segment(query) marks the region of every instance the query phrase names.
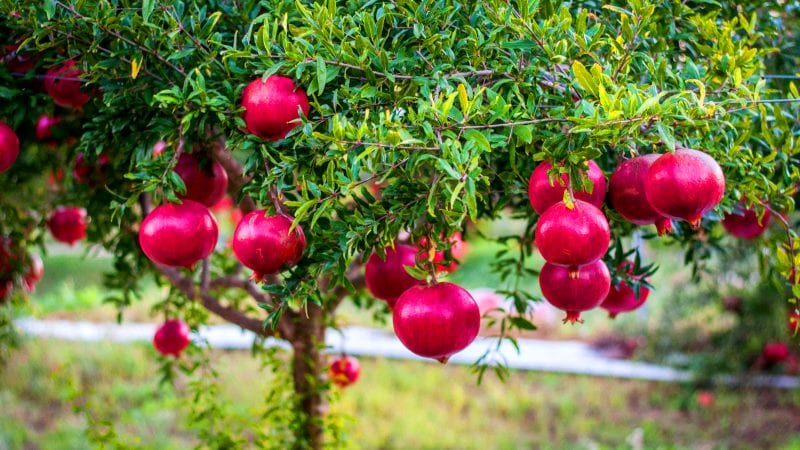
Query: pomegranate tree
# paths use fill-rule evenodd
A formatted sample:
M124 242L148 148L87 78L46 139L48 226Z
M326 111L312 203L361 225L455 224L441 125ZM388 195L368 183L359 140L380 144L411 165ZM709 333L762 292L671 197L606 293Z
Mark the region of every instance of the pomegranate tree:
M199 261L209 256L215 248L218 238L218 226L215 218L204 205L190 200L185 200L180 204L164 204L154 209L143 221L139 230L139 243L144 254L154 262L168 266L190 268Z
M246 215L237 226L232 239L233 250L238 260L247 267L253 270L253 279L263 282L265 275L271 275L292 267L298 263L302 257L306 246L306 240L302 228L298 226L292 229L292 218L283 214L268 216L264 210L257 210Z
M177 357L190 345L190 335L191 331L188 325L180 319L171 319L166 321L158 327L153 339L153 345L159 353L165 356L172 356Z
M333 359L330 364L328 374L330 380L339 387L346 387L355 383L358 379L361 371L359 361L354 357L346 355L342 355Z

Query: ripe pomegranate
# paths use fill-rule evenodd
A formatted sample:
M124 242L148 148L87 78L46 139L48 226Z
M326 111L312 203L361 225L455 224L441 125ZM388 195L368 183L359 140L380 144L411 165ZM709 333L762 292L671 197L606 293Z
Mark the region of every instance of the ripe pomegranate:
M75 181L80 184L86 184L91 187L96 186L105 182L105 176L104 172L106 167L110 162L109 156L105 153L101 153L98 157L94 165L88 164L83 153L79 153L76 157L72 173Z
M222 165L216 161L212 161L210 167L202 167L196 158L192 154L183 153L180 157L174 169L174 170L182 179L186 187L186 193L178 196L179 198L193 200L210 207L220 201L225 195L228 183L228 177Z
M75 60L69 60L60 66L51 68L46 72L44 83L45 90L51 97L56 105L67 108L80 109L91 99L89 95L81 91L82 82L78 79L84 74L81 70L77 68Z
M61 122L61 118L57 117L51 117L47 115L41 115L38 120L36 125L35 132L36 139L40 141L44 141L53 138L53 128L57 126Z
M340 387L346 387L356 382L360 375L360 365L358 360L351 356L342 355L333 359L329 367L329 377L333 383Z
M460 232L456 232L447 240L450 245L449 249L453 260L446 264L437 264L437 270L444 272L452 272L456 270L459 264L466 255L469 250L469 245L464 241ZM423 236L419 242L421 260L430 259L426 257L428 244L427 237ZM445 251L436 251L432 261L439 263L444 262L446 258Z
M607 296L600 306L604 309L608 311L611 318L615 318L620 313L632 311L642 306L645 302L651 290L644 286L640 286L638 297L635 292L626 281L622 281L616 286L612 284ZM623 263L621 268L631 275L633 271L633 264L627 261Z
M391 309L396 303L398 298L408 289L416 285L424 284L423 280L416 279L406 272L405 266L412 267L416 265L416 261L419 250L413 246L402 244L396 244L394 248L388 247L384 248L385 259L381 258L377 253L373 253L368 259L365 269L365 280L368 289L374 297L386 301Z
M9 169L11 165L15 162L19 154L19 140L14 130L5 123L0 120L0 173L4 172Z
M400 296L393 310L393 325L396 334L405 347L417 355L436 359L444 364L454 354L468 346L476 338L480 325L480 316L479 309L475 301L465 289L452 283L444 282L431 285L420 285L411 287Z
M218 239L218 226L215 218L204 205L190 200L184 200L182 204L165 204L156 208L143 220L139 232L139 243L146 256L156 263L174 267L182 267L191 268L199 261L209 256L213 251Z
M190 343L190 328L186 323L178 319L171 319L164 322L157 330L153 339L153 345L160 354L167 356L171 355L178 357L187 348Z
M788 345L782 342L768 342L762 347L761 358L766 364L778 364L787 361L791 355Z
M44 272L44 267L41 258L36 254L30 254L30 260L27 271L23 276L23 286L25 290L31 293L35 291L35 285L42 279Z
M715 401L715 397L713 393L708 391L702 391L697 393L696 401L699 406L703 408L709 408L713 406Z
M258 78L247 85L243 92L242 105L245 109L244 118L248 131L266 140L276 141L284 138L293 128L297 127L299 123L292 122L300 117L299 111L300 109L305 117L309 112L309 104L305 91L300 88L296 88L292 79L277 75L273 75L264 80Z
M789 315L788 322L790 334L794 335L796 333L800 333L800 310L793 310Z
M600 305L608 295L611 285L610 273L602 259L582 267L577 277L572 276L567 268L549 263L545 263L540 272L539 283L544 298L552 305L566 312L564 323L584 322L580 319L581 312L592 309Z
M666 153L653 162L645 177L644 183L646 196L652 207L664 216L675 219L687 220L694 229L699 227L701 219L705 213L713 209L722 199L725 189L725 179L721 167L712 157L700 151L689 149L679 149L672 153Z
M79 240L85 238L87 225L87 213L84 208L72 206L58 206L51 214L47 223L49 229L54 238L58 241L72 245Z
M759 217L755 210L746 208L742 205L739 205L734 213L724 215L722 222L724 229L733 236L742 239L752 240L764 233L771 219L771 214L769 210L765 210L763 217L759 221Z
M554 180L555 184L551 184L548 173L553 167L549 161L544 161L536 166L529 179L528 191L529 199L534 210L541 216L551 206L563 200L568 184L568 174L563 174ZM579 190L580 184L574 187L574 198L590 203L599 208L603 203L606 192L606 181L604 173L594 161L589 161L587 175L593 185L592 194Z
M263 281L265 275L277 273L289 267L296 265L300 260L306 247L306 241L302 228L298 225L294 230L290 231L293 219L287 215L279 214L272 216L266 216L266 210L257 210L246 215L236 228L232 240L233 250L238 260L247 267L253 270L253 280Z
M662 155L656 154L649 154L635 157L621 163L611 175L609 183L609 195L612 207L629 222L639 225L655 224L659 235L671 233L672 227L671 220L663 216L652 207L647 199L645 192L645 176L653 162Z
M557 203L550 207L540 218L535 231L535 243L543 258L552 264L569 267L572 276L577 276L578 267L596 261L604 256L610 244L610 231L608 222L601 210L589 203L577 199L571 209L563 202Z
M5 53L0 60L2 62L7 66L10 72L17 74L24 74L34 69L36 64L36 57L29 55L18 54L19 44L5 45Z

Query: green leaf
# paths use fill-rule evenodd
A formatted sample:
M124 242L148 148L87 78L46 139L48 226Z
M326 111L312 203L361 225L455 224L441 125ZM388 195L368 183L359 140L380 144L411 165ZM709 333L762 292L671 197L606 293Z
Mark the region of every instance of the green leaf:
M669 150L674 151L675 150L676 142L671 130L660 122L655 125L658 134L661 140L664 144Z
M155 0L144 0L142 8L142 15L144 23L148 23L154 9L155 5Z
M322 93L325 87L327 79L327 69L326 64L324 60L321 56L317 56L316 63L316 72L317 84L318 92Z
M598 91L598 87L595 81L592 76L582 63L578 61L575 61L572 66L574 76L579 85L584 91L588 91L594 95L597 95Z
M55 0L45 0L44 4L44 8L46 16L48 20L51 20L55 14L56 2Z
M479 131L475 129L469 129L463 133L468 142L474 142L476 146L486 152L491 152L491 145L489 141L484 134Z

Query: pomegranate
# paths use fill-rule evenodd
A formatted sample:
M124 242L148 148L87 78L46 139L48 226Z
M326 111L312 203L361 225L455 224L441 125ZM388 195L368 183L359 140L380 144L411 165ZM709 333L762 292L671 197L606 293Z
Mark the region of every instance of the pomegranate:
M638 297L634 290L626 281L622 281L616 286L612 284L608 294L600 306L604 309L608 311L611 318L615 318L620 313L632 311L642 306L645 302L651 290L644 286L640 286ZM621 269L631 275L633 271L633 264L627 260L621 265Z
M55 104L67 108L80 109L90 100L90 96L81 91L82 82L78 79L84 74L81 70L77 68L75 60L69 60L62 65L51 68L47 71L44 82L45 89L52 99Z
M167 147L167 143L163 140L160 140L154 144L152 148L152 155L155 159L161 156Z
M329 367L329 377L333 383L340 387L346 387L356 382L360 375L360 365L358 360L351 356L343 355L333 359Z
M659 235L669 234L672 229L671 220L663 216L652 207L647 199L645 192L645 177L650 167L661 155L657 154L649 154L632 158L621 163L612 174L609 181L609 195L612 207L629 222L639 225L655 224Z
M88 164L83 153L79 153L76 157L72 173L75 181L80 184L86 184L91 187L96 186L105 182L105 176L104 172L106 167L110 162L109 156L105 153L99 155L94 165Z
M156 263L174 267L182 267L191 268L199 261L209 256L213 251L218 239L218 226L214 217L204 205L190 200L184 200L182 204L165 204L156 208L143 220L139 232L139 243L146 256Z
M228 183L228 176L221 164L216 161L212 161L209 167L202 167L196 158L192 154L182 153L174 169L183 181L186 188L186 193L178 196L179 198L193 200L210 207L220 201L225 195Z
M57 117L51 117L47 115L43 115L39 117L36 125L35 132L36 139L40 141L44 141L53 138L53 128L57 126L61 122L61 118Z
M567 268L549 263L545 263L540 272L539 283L544 298L552 305L566 312L564 323L584 322L580 319L581 312L592 309L600 305L608 295L611 285L610 273L602 259L582 267L577 277L573 276Z
M44 273L44 267L41 258L36 254L30 254L30 260L27 271L23 276L23 286L25 290L32 293L35 289L35 285L40 281Z
M529 179L528 191L529 199L534 210L541 216L551 206L563 200L568 184L568 174L562 174L554 180L556 184L551 184L548 173L553 167L549 161L544 161L536 166ZM606 192L606 181L604 173L594 161L589 161L587 175L593 186L592 194L580 190L580 184L574 186L574 198L590 203L599 208L603 203Z
M451 356L467 347L476 338L480 325L480 315L478 306L475 301L465 289L452 283L444 282L431 285L417 285L406 290L398 299L393 310L393 325L396 334L405 347L417 355L436 359L445 364Z
M702 391L697 393L696 400L698 405L703 408L709 408L713 406L715 401L715 397L713 393L708 391Z
M0 120L0 173L4 172L9 169L11 165L15 162L19 154L19 140L14 130L5 123Z
M792 335L796 333L800 333L800 310L795 310L790 313L788 320L789 330Z
M258 78L247 85L243 92L242 101L242 106L245 110L244 119L249 132L266 140L275 141L282 139L293 129L298 126L300 122L292 122L300 117L300 109L305 117L309 112L309 105L305 90L296 88L292 79L277 75L271 75L265 80Z
M272 216L266 216L266 210L257 210L246 215L236 228L232 240L233 250L238 260L247 267L253 270L253 280L263 281L265 275L274 274L286 268L296 265L300 260L306 247L306 241L302 228L298 225L294 230L290 231L293 219L287 215L279 214Z
M167 356L171 355L178 357L187 348L190 343L190 328L186 323L178 319L171 319L164 322L157 330L153 339L153 345L160 354Z
M87 213L84 208L72 206L60 206L53 211L48 220L47 225L55 240L72 245L79 240L85 238L87 225Z
M373 253L368 259L365 269L365 276L366 286L373 296L387 302L390 308L393 308L398 298L409 288L416 285L424 284L423 280L416 279L406 272L405 266L412 267L416 265L416 260L419 250L415 247L403 244L396 244L394 248L388 247L384 248L385 259L381 258L377 253Z
M563 202L557 203L549 208L540 218L535 231L535 243L543 258L552 264L569 267L572 275L577 277L578 267L596 261L604 256L610 244L610 231L608 222L601 210L589 203L577 199L571 209Z
M437 270L444 272L452 272L456 270L459 264L469 251L469 246L463 239L460 232L456 232L447 240L450 245L449 249L453 260L446 264L437 264ZM427 252L428 242L427 238L423 236L419 242L421 260L430 259L425 257ZM444 262L446 258L445 251L436 251L432 262L440 263Z
M771 214L769 210L765 210L761 220L755 210L746 208L742 205L739 205L734 213L724 215L722 222L724 229L733 236L742 239L752 240L764 233L771 219Z
M652 207L665 217L688 221L693 228L697 229L704 214L714 208L721 201L725 190L725 179L721 167L712 157L700 151L689 149L679 149L672 153L666 153L653 162L645 177L644 185L647 199Z
M768 342L762 347L761 358L763 362L769 365L782 363L788 360L791 356L789 346L782 342Z
M36 64L36 57L29 55L25 55L18 53L19 45L17 44L5 46L5 55L0 60L2 62L7 66L10 72L18 74L24 74L34 69Z

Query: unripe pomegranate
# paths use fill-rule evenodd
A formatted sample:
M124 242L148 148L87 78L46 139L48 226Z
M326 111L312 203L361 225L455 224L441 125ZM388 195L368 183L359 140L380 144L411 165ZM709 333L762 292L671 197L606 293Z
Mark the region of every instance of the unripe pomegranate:
M529 199L534 210L541 216L551 206L563 200L568 184L568 174L562 174L554 180L554 184L551 184L548 173L553 167L549 161L544 161L536 166L529 179L528 191ZM606 181L604 173L594 161L589 161L587 175L593 185L591 194L580 190L580 184L576 184L573 189L575 198L590 203L599 208L603 203L606 192Z
M604 309L608 311L611 318L615 318L620 313L632 311L642 306L649 295L650 291L646 286L640 286L638 296L626 281L621 281L617 287L612 284L607 296L600 306ZM627 270L628 274L632 274L633 270L633 264L627 261L622 264L622 269Z
M182 204L165 204L156 208L143 220L139 232L139 242L143 251L148 258L156 263L174 267L184 267L191 268L199 261L209 256L213 251L218 239L218 226L215 218L204 205L190 200L184 200Z
M287 215L279 214L272 216L266 216L265 210L257 210L246 215L237 226L232 239L233 250L238 260L247 267L253 270L253 279L261 281L265 275L274 274L297 264L300 260L306 247L306 241L302 228L298 225L290 232L293 219Z
M72 206L58 206L50 216L47 223L49 229L54 238L58 241L72 245L79 240L85 238L87 225L87 213L84 208Z
M187 348L190 343L190 335L191 331L188 325L180 319L171 319L164 322L157 330L153 339L153 345L160 354L167 356L172 355L178 357Z
M796 333L800 333L800 310L794 310L789 314L788 322L790 334L794 335Z
M769 210L765 210L763 216L759 221L759 217L755 210L746 208L741 204L733 214L725 214L722 223L725 230L733 236L741 239L745 239L749 240L754 239L764 233L771 219L771 214Z
M589 203L577 199L571 209L563 202L557 203L550 207L540 218L535 231L535 243L543 258L552 264L569 267L573 277L577 275L578 267L596 261L604 256L610 244L610 231L608 222L601 210Z
M549 263L545 263L540 272L539 283L544 298L552 305L566 312L564 323L584 322L580 319L581 312L592 309L600 305L608 294L611 286L610 274L603 260L598 260L582 267L577 277L572 276L567 268Z
M41 258L36 254L31 254L29 259L30 259L27 271L23 276L23 286L25 290L31 293L35 291L35 285L42 279L44 272L44 267Z
M377 253L373 253L368 259L365 269L365 281L368 289L374 297L386 301L391 309L393 308L398 298L409 288L416 285L424 284L423 280L417 279L407 273L404 267L412 267L416 265L417 255L419 251L417 247L403 244L396 244L394 248L388 247L384 248L385 259L381 258Z
M360 375L360 366L359 362L355 357L343 355L333 359L330 364L329 369L329 377L333 383L340 387L346 387L356 382Z
M91 99L89 95L81 91L82 82L78 79L84 74L81 70L77 68L75 60L69 60L60 66L51 68L47 71L44 83L45 90L51 97L56 105L67 108L80 109Z
M701 219L705 213L713 209L722 199L725 189L725 179L721 167L712 157L700 151L689 149L679 149L672 153L666 153L653 162L645 177L645 191L648 201L655 210L669 218L685 220L695 229L699 227Z
M628 221L638 225L644 225L655 224L659 235L669 234L672 229L671 220L663 216L652 207L647 199L645 192L645 177L650 167L654 161L662 156L658 154L649 154L635 157L621 163L611 175L609 183L609 195L613 208Z
M4 172L9 169L11 165L15 162L19 154L19 140L14 130L5 123L0 120L0 173Z
M79 153L76 157L72 173L75 181L80 184L86 184L91 187L92 187L105 183L105 176L104 172L105 168L110 162L110 158L106 153L102 153L98 156L94 165L88 164L83 153Z
M464 241L460 232L456 232L447 240L450 244L449 250L453 260L446 264L437 264L437 270L441 272L454 272L469 250L469 245ZM423 236L419 241L420 255L420 260L430 260L427 256L428 250L428 238ZM444 262L446 258L445 251L436 251L434 255L433 262L440 263Z
M53 138L53 128L57 126L61 122L61 118L57 117L51 117L47 115L43 115L38 118L35 130L36 139L40 141L44 141Z
M243 92L242 105L245 109L244 118L248 131L266 140L273 141L282 139L294 128L298 126L300 122L292 122L300 117L300 110L305 117L309 112L309 105L305 90L296 88L292 79L277 75L271 75L265 80L258 78L247 85Z
M186 189L186 193L178 196L179 198L193 200L209 207L213 206L224 197L227 189L228 181L228 177L222 165L216 161L212 161L209 167L202 167L197 160L192 154L182 153L174 169L184 182Z
M788 345L782 342L769 342L764 345L761 354L761 359L767 364L777 364L782 363L789 359L791 354Z
M405 347L417 355L436 359L444 364L454 354L466 348L476 337L480 326L480 316L479 309L475 301L465 289L452 283L444 282L431 285L420 285L411 287L400 296L393 310L393 325L396 334Z

